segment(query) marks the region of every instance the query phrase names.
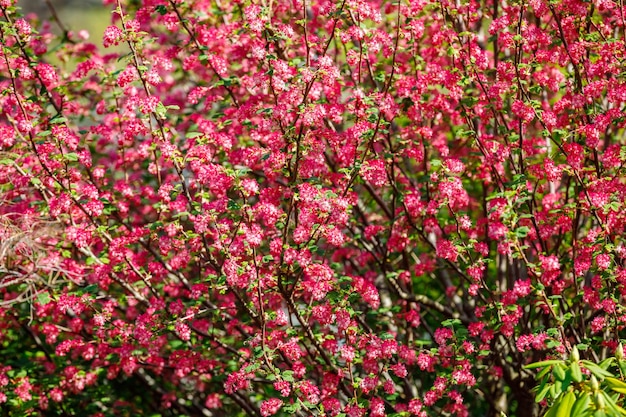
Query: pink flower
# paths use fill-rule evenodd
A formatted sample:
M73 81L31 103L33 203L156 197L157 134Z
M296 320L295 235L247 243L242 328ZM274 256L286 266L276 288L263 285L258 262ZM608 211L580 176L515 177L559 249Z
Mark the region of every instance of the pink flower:
M57 82L58 78L57 73L54 67L46 63L41 62L37 64L37 71L39 75L43 81L46 87L50 87Z
M150 96L142 99L140 101L139 107L141 112L145 114L154 113L157 107L160 102L159 98L154 96Z
M15 393L20 399L24 401L28 401L32 399L32 394L31 394L33 386L30 383L28 377L25 377L20 379L16 388L15 389Z
M122 30L116 26L108 26L104 32L103 39L103 43L104 47L108 47L119 44L123 36Z
M381 398L376 397L371 400L370 401L370 416L375 417L383 417L386 415L384 402Z
M260 410L261 415L265 417L270 416L276 414L283 404L282 400L275 398L271 398L266 400L261 403Z
M599 268L603 270L607 269L609 268L611 264L611 260L610 255L609 255L605 253L598 255L596 258L596 262Z
M281 396L286 397L290 395L291 391L291 384L288 382L284 380L279 380L281 381L278 381L273 384L274 388L275 389L280 392Z
M32 30L31 26L30 25L25 19L21 18L20 19L16 19L14 23L15 26L18 30L19 34L25 37L27 37L31 34Z
M138 72L134 66L130 65L123 69L118 76L118 84L120 87L124 87L137 79L138 79Z
M581 169L583 161L585 156L584 154L584 150L583 146L577 143L565 143L563 146L567 159L567 161L571 167L578 170Z
M606 318L603 316L597 316L592 320L590 324L592 332L594 333L598 333L602 331L605 328L606 324Z
M300 392L304 395L307 401L313 404L317 404L320 400L320 392L317 386L316 386L311 382L307 380L301 383L299 387Z
M217 409L221 407L222 405L221 401L219 397L219 394L215 393L208 395L205 401L205 406L210 409Z
M371 183L375 186L384 186L387 182L387 175L385 169L385 164L383 160L378 159L374 160L367 161L362 165L361 170L361 174L362 178Z
M406 367L401 363L400 363L390 366L390 368L394 373L394 374L400 378L405 378L408 374Z
M458 256L458 252L456 248L452 242L445 240L440 240L437 244L437 256L452 262L456 262Z
M343 345L340 350L342 359L346 361L347 363L351 363L354 360L355 356L355 350L352 346Z
M418 399L411 399L409 403L408 410L411 414L416 415L417 415L421 412L423 405L423 403Z
M181 339L185 341L189 341L191 337L191 330L188 325L185 324L181 322L178 322L175 327L177 333Z
M534 109L530 106L526 104L519 100L517 100L512 104L511 109L516 116L522 119L525 123L529 123L534 119L535 115Z

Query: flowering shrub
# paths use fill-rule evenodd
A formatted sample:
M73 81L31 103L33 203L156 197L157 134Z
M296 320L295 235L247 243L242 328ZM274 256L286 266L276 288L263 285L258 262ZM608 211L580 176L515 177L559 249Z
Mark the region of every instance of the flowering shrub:
M0 404L13 415L162 415L487 416L527 416L573 409L574 390L601 389L592 367L615 354L626 322L625 212L625 23L622 2L569 0L495 1L267 0L106 0L113 14L102 45L89 44L86 32L69 32L63 22L39 22L35 16L21 17L12 0L1 0L0 155ZM618 411L626 391L604 361L615 381L605 384ZM523 366L542 360L545 371L535 392L535 371Z

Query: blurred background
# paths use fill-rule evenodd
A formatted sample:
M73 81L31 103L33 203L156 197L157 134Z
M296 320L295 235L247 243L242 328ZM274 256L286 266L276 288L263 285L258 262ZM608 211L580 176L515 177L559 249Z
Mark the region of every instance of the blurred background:
M60 20L67 29L72 31L87 30L90 34L90 41L100 46L103 33L105 29L111 22L110 18L112 7L106 8L102 5L102 0L49 0L59 16ZM34 13L42 20L47 20L51 18L52 14L47 4L46 0L18 0L17 4L22 10L23 14ZM52 26L55 30L59 28L53 24Z
M103 8L102 4L102 0L50 0L50 2L57 11L67 12L72 10L77 11L81 11L91 9ZM35 13L42 18L46 18L50 17L50 12L45 0L18 0L17 5L22 8L25 14L28 13Z

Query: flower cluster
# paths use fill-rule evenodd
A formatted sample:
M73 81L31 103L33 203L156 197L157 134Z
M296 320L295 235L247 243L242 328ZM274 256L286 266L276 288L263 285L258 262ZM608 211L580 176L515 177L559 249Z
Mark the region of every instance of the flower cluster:
M173 415L225 414L351 416L481 416L523 410L536 415L542 405L532 401L533 374L519 371L529 362L557 357L578 346L585 359L600 360L619 345L626 323L626 215L625 62L623 8L612 1L534 0L529 2L404 0L217 1L106 0L113 11L101 45L93 45L84 32L56 35L52 24L20 13L11 0L0 0L0 88L0 348L0 403L16 415L146 415L167 409Z

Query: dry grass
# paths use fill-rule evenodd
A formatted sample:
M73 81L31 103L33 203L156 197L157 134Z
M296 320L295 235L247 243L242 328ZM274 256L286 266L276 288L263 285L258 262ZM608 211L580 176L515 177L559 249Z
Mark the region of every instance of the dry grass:
M4 294L4 299L0 301L0 307L30 301L52 288L55 288L73 277L63 268L60 260L49 256L50 244L61 238L62 230L59 223L43 219L35 219L14 214L0 214L0 291Z

